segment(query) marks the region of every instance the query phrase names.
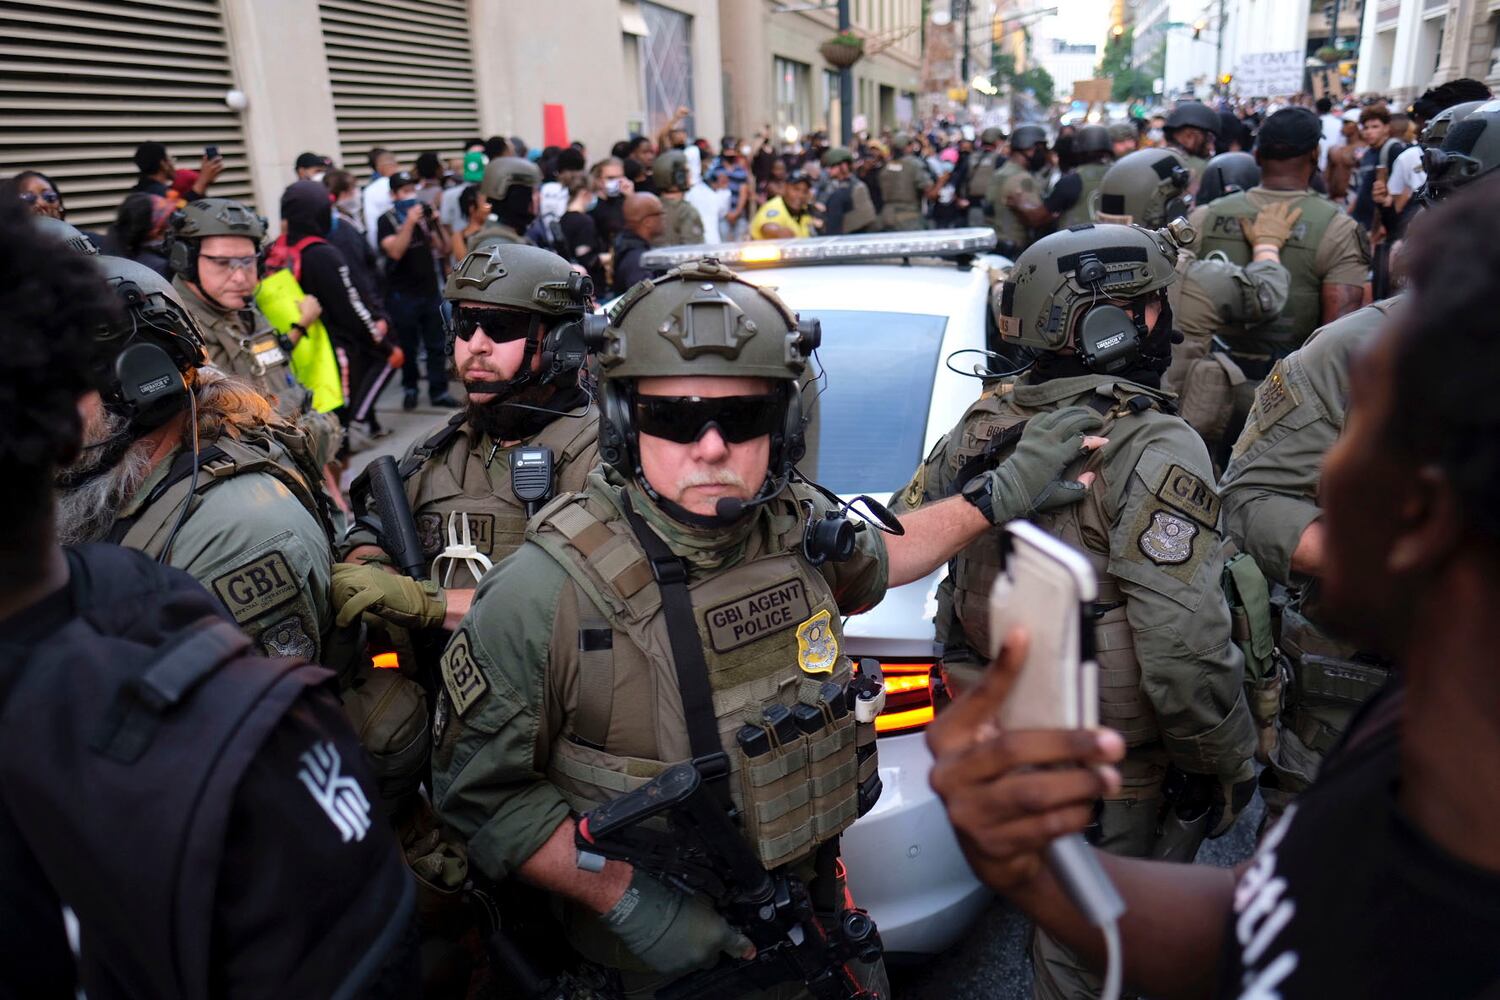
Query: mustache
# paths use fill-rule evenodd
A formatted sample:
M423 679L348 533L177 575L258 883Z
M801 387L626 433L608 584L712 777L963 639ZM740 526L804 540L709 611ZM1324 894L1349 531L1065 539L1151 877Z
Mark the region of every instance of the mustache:
M689 473L678 483L681 489L704 486L726 486L740 488L744 488L746 484L742 478L731 469L717 469L713 470Z

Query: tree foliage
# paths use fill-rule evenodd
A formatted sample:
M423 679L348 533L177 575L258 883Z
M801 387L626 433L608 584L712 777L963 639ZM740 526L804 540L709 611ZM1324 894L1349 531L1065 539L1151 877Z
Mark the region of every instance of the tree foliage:
M1148 69L1134 67L1132 63L1134 42L1133 28L1126 28L1120 35L1111 34L1096 72L1098 76L1112 78L1112 100L1117 101L1127 101L1133 98L1149 98L1153 93L1153 78Z

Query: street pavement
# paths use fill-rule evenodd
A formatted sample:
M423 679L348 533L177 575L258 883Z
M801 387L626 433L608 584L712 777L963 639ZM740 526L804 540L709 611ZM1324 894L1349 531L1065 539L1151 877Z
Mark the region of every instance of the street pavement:
M893 992L897 1000L1024 1000L1031 996L1031 971L1029 961L1030 922L1001 899L991 903L955 950L932 961L892 964L891 975ZM403 412L400 379L392 378L377 407L381 423L394 433L353 456L343 482L344 488L371 461L385 453L400 458L410 446L435 432L454 411L429 405L424 384L417 409ZM1199 861L1228 868L1250 857L1263 809L1258 796L1232 829L1221 839L1206 842L1199 854ZM463 399L461 384L454 382L450 389L455 398Z

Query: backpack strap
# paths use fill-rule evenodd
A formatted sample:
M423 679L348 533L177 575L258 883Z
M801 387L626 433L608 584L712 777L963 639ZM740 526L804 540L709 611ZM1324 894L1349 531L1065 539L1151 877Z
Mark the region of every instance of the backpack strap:
M445 450L463 428L466 418L465 412L461 410L453 414L445 425L418 446L404 459L398 464L398 473L404 482L417 472L435 453ZM363 473L359 479L364 480Z
M250 645L250 639L234 625L210 615L181 633L182 638L168 647L146 672L122 685L91 744L91 749L121 764L133 764L149 747L165 715L185 700L202 681L225 662L243 653Z
M299 284L301 283L302 265L302 253L305 248L311 245L321 243L327 244L327 240L320 236L310 235L287 247L287 255L293 275Z
M104 540L116 544L126 544L127 537L133 536L140 545L154 537L169 517L174 516L181 503L190 503L189 517L198 503L197 497L184 497L186 487L174 495L175 502L161 503L168 493L191 479L196 458L191 450L178 452L165 476L156 484L137 508L135 513L115 520ZM216 466L229 459L227 454L215 444L199 450L196 463L200 473L199 493L216 477L211 473L206 478L201 474L210 466ZM133 531L138 525L142 531Z

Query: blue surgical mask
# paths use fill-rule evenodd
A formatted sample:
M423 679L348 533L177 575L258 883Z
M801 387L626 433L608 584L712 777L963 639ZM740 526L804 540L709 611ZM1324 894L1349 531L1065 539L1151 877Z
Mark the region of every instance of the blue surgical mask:
M414 197L396 200L393 207L403 214L408 211L417 204L417 199Z
M606 178L604 185L605 193L607 197L614 197L620 194L621 188L621 180L618 178Z
M591 197L590 201L585 211L588 212L592 212L597 207L599 200L597 196Z
M330 235L338 228L340 220L338 212L331 213L329 232Z

